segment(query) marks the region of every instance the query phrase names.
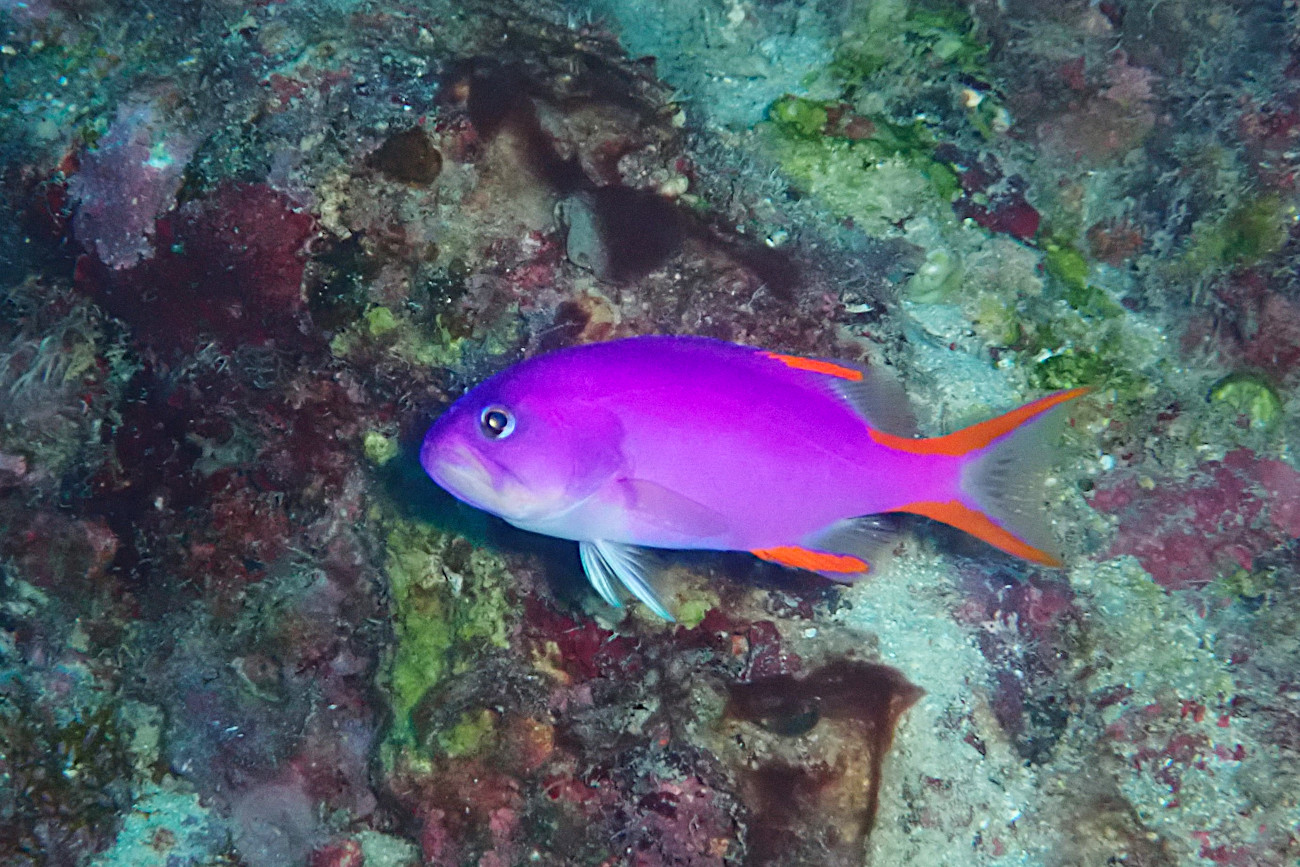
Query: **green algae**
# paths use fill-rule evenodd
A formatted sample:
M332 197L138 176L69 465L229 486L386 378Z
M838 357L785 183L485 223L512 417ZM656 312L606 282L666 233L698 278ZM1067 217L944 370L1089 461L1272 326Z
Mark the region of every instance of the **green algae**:
M965 7L957 3L937 3L929 6L918 4L912 6L906 19L905 30L914 55L926 55L946 66L953 67L968 75L983 77L988 73L989 46L979 38L977 25Z
M460 360L464 338L455 336L442 325L440 316L434 329L420 326L404 313L395 313L387 307L377 306L371 308L358 320L336 334L330 343L331 352L337 357L345 359L359 354L368 349L382 350L411 365L447 367L455 366Z
M1023 320L1026 349L1020 353L1021 364L1025 364L1028 382L1037 389L1053 390L1083 387L1111 389L1116 400L1128 405L1141 403L1149 393L1151 372L1144 366L1155 356L1152 341L1158 338L1124 327L1125 321L1119 318L1098 324L1087 320L1073 310L1063 315L1044 316L1035 321Z
M1029 381L1036 388L1046 390L1057 390L1088 386L1094 387L1114 384L1123 375L1121 369L1100 353L1086 349L1068 348L1037 362L1029 369Z
M1110 372L1110 366L1096 354L1087 350L1068 349L1060 353L1050 356L1034 364L1029 373L1030 383L1036 388L1046 390L1065 389L1095 384L1104 380Z
M1272 567L1257 570L1238 569L1235 573L1222 575L1210 584L1210 590L1217 596L1230 599L1235 598L1253 600L1265 597L1277 584L1277 570Z
M1114 301L1110 297L1104 289L1096 284L1086 283L1082 287L1067 289L1065 299L1075 310L1086 316L1098 319L1120 316L1124 309Z
M676 617L676 626L688 629L692 629L699 625L710 611L716 609L720 604L720 600L715 590L708 585L682 576L671 579L672 594L675 598L674 613ZM644 606L637 606L632 609L635 616L640 616L649 612ZM661 628L662 621L656 619L644 621L652 628Z
M700 624L711 609L716 606L716 599L693 599L685 602L678 606L676 613L677 621L680 626L687 629L692 629Z
M987 140L993 140L1009 131L1013 123L1010 113L1002 103L993 93L966 87L962 93L962 103L966 110L966 116L971 125Z
M1244 203L1229 214L1221 226L1218 241L1221 245L1219 256L1226 264L1252 265L1279 251L1287 240L1289 228L1295 217L1295 208L1286 206L1279 195L1269 194Z
M456 368L461 364L463 352L468 345L488 355L501 355L517 350L522 326L516 308L509 309L489 323L450 310L431 315L408 309L394 309L376 304L358 319L340 330L330 341L331 353L336 357L355 361L373 357L374 353L387 354L400 363L421 368L433 367Z
M794 96L787 96L776 101L769 109L769 116L783 131L790 135L808 138L817 138L823 134L829 122L829 113L825 102Z
M989 46L980 39L975 21L961 4L946 2L910 2L906 0L884 0L865 5L860 17L851 24L832 61L828 72L852 88L888 69L913 74L920 68L957 71L981 79L988 77Z
M383 306L375 306L367 310L363 317L365 330L368 335L377 339L390 334L398 329L399 325L391 310Z
M897 158L877 159L853 142L836 141L825 143L787 141L778 143L775 149L778 159L790 177L801 184L837 217L851 218L866 231L875 234L887 234L895 224L935 209L939 202L929 181L904 160Z
M496 732L496 715L487 708L480 709L463 713L455 725L448 730L436 735L439 744L449 757L455 758L473 755L480 752L494 740Z
M1251 427L1258 430L1272 429L1282 417L1282 401L1275 388L1264 375L1254 372L1244 371L1231 374L1221 379L1211 387L1208 397L1211 402L1225 404L1247 418Z
M990 292L985 292L978 295L972 315L972 321L979 336L991 346L1003 347L1010 346L1018 341L1023 333L1018 315L1013 304Z
M821 199L838 218L850 217L868 232L882 234L913 217L926 213L951 220L953 214L945 208L961 191L960 180L950 164L935 158L935 139L923 115L909 111L913 119L901 123L880 111L880 99L861 99L866 81L884 73L896 83L884 90L914 91L918 69L954 77L987 78L989 46L978 38L977 24L962 4L940 1L884 0L867 4L850 13L849 25L822 80L840 93L837 99L821 100L787 94L769 107L768 118L775 157L787 174ZM1010 123L997 101L968 88L967 108L972 127L986 137Z
M1090 281L1092 268L1088 260L1072 242L1058 240L1051 240L1045 243L1044 269L1061 289L1063 297L1070 306L1083 315L1098 318L1117 316L1123 312L1122 308L1112 300L1104 290Z
M791 95L775 102L769 112L770 121L763 125L771 151L788 176L804 186L837 216L853 218L866 232L889 234L898 224L923 213L952 219L948 205L961 189L954 170L933 156L934 139L922 121L901 125L879 116L870 118L870 133L864 137L851 138L831 131L819 135L816 131L826 126L830 104Z
M389 580L396 640L387 669L386 684L393 713L393 726L388 737L389 751L417 748L416 728L411 714L430 691L439 687L448 677L468 671L486 648L507 648L514 601L508 590L511 580L504 564L493 554L460 537L416 521L392 518L386 541L385 570ZM451 742L464 744L468 736L464 731Z
M950 205L961 192L960 178L952 165L936 156L936 141L928 114L911 105L919 71L953 77L986 78L989 46L979 39L977 23L960 3L886 0L862 5L850 11L847 28L833 59L819 79L822 93L839 91L836 98L819 100L791 94L774 101L760 129L773 157L790 179L821 202L837 219L849 219L868 234L888 236L921 217L946 226L959 223ZM967 87L966 110L973 129L986 138L1010 124L1005 111L993 98ZM910 289L926 300L945 299L962 282L959 271L947 271L935 285L927 286L925 274ZM895 92L904 103L894 115L881 109L891 101L885 94ZM868 92L864 83L878 75L880 79Z
M393 835L371 830L364 830L355 835L362 848L362 863L368 867L412 867L421 863L419 848L412 842Z
M864 232L882 236L897 234L900 226L931 226L925 235L926 258L904 288L909 301L926 304L958 304L989 344L1013 349L1030 385L1046 391L1084 386L1113 389L1116 398L1130 405L1148 391L1146 337L1129 326L1125 312L1104 282L1109 272L1099 270L1075 240L1080 229L1063 230L1058 217L1055 231L1040 234L1046 238L1037 266L1047 290L1042 296L984 286L976 266L965 261L972 253L958 235L951 203L962 191L952 165L936 158L935 135L924 119L900 124L880 114L881 98L870 99L857 86L874 75L879 82L908 80L928 64L978 79L987 73L988 52L968 11L954 4L888 1L870 4L851 25L828 72L842 85L840 99L822 100L788 95L772 105L766 131L773 154L788 177L840 219L849 218ZM964 101L970 127L987 139L1008 121L1001 105L967 84Z
M1046 245L1046 252L1044 258L1044 267L1047 272L1069 290L1080 290L1086 287L1090 272L1089 266L1084 256L1072 244L1049 241Z
M377 431L369 431L364 435L363 446L367 459L373 463L382 466L388 463L398 456L400 449L397 439L385 435Z
M1184 252L1171 266L1172 276L1202 276L1225 268L1255 265L1281 250L1297 217L1297 209L1277 195L1271 194L1248 199L1217 218L1206 218L1197 222Z
M1134 322L1117 304L1118 315L1092 316L1047 293L1045 298L1028 300L1018 322L1020 333L1016 345L1019 363L1025 370L1027 382L1035 388L1050 390L1084 387L1112 389L1112 398L1129 407L1134 407L1149 398L1152 380L1161 378L1163 332Z

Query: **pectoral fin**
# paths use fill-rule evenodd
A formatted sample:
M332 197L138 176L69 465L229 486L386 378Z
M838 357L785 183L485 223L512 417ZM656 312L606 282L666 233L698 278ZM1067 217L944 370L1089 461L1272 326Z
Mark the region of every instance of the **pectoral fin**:
M608 567L598 551L595 543L580 542L579 547L580 559L585 573L592 586L606 603L615 608L621 608L623 603L616 589L616 582L620 583L610 567Z
M579 542L580 558L585 572L592 585L604 600L614 607L622 607L616 588L619 583L662 618L669 621L676 621L650 584L645 552L635 546L600 540Z
M620 480L619 486L624 498L623 506L630 519L645 527L651 527L663 533L697 542L722 541L727 533L728 524L724 516L707 506L655 482L633 478ZM673 547L665 543L664 547Z

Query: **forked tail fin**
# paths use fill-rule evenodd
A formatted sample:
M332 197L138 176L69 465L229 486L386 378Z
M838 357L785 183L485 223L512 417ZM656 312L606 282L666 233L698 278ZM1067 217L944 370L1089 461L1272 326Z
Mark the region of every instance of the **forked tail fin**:
M896 510L919 514L961 529L1012 555L1046 566L1063 566L1042 502L1043 481L1056 457L1054 447L1064 415L1061 406L1088 392L1084 387L1051 394L998 417L937 438L909 439L872 431L873 438L887 446L910 453L961 457L960 497L944 501L917 501Z

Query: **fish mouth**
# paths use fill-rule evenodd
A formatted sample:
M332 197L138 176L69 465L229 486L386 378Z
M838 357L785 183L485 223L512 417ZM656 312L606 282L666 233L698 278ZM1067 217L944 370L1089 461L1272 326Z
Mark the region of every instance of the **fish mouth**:
M429 463L428 469L432 478L442 487L459 498L478 508L496 512L491 502L499 497L498 487L493 474L484 460L465 444L458 442L445 449Z
M556 512L556 497L549 492L534 491L509 469L485 457L464 442L455 442L442 449L435 459L430 462L429 474L439 485L469 505L511 521L531 520L552 515Z

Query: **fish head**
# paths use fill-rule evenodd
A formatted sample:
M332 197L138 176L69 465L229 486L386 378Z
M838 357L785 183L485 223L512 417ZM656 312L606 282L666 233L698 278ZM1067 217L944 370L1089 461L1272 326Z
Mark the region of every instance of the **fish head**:
M519 525L540 526L558 520L620 472L622 428L616 417L605 409L529 377L512 377L510 370L469 391L432 424L423 441L420 456L421 465L435 482L463 502Z

